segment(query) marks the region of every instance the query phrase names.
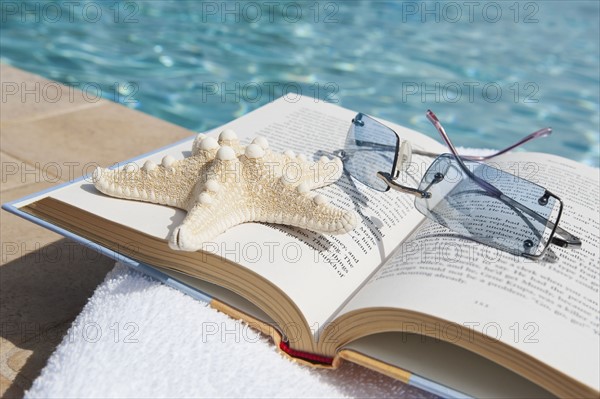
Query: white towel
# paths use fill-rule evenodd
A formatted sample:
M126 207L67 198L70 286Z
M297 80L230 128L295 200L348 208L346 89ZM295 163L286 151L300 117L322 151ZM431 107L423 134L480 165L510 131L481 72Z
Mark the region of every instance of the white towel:
M397 397L414 398L433 397L417 389L354 364L346 363L338 370L313 369L294 363L277 353L273 343L245 325L178 291L149 278L118 263L97 289L25 396L26 398L151 397L377 397Z

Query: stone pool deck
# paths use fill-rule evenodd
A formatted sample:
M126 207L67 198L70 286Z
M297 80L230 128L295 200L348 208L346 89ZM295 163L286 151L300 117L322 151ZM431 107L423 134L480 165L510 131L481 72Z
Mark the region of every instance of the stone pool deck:
M5 203L82 175L90 162L107 165L147 152L193 134L191 131L107 100L99 99L8 65L0 64L1 95L0 110L0 147L1 179L0 202ZM0 216L1 265L0 270L0 398L22 397L45 365L50 355L62 339L70 325L115 262L111 259L94 253L63 237L2 210Z

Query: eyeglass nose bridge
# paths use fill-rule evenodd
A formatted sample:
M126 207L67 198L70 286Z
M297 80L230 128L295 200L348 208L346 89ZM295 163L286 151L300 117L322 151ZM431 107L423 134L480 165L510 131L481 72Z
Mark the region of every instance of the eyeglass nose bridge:
M419 189L401 185L401 184L397 183L390 173L379 171L377 173L377 177L384 181L389 187L393 189L404 193L411 194L419 198L431 198L431 193L427 191L419 190Z
M409 141L405 140L401 144L398 151L397 157L392 174L381 171L377 172L377 177L381 179L391 188L395 190L414 195L419 198L431 198L431 193L427 191L430 186L428 186L426 190L421 190L399 184L396 180L399 176L401 172L406 171L412 160L412 147Z

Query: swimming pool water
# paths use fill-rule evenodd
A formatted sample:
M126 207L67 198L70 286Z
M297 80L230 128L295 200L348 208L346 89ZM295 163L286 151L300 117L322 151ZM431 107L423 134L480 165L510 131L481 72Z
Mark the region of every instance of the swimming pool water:
M429 108L438 114L456 144L471 147L501 147L539 128L551 125L555 134L526 146L529 150L553 153L599 166L600 89L599 1L483 1L461 2L372 1L246 2L199 1L122 1L26 2L1 0L1 61L86 90L91 98L100 95L199 132L222 124L270 101L285 92L298 92L334 101L343 106L402 124L438 138L423 114Z

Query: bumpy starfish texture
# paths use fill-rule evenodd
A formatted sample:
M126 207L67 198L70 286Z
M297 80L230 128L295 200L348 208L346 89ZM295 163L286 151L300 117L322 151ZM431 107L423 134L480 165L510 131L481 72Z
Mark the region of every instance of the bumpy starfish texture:
M159 165L147 160L142 169L131 163L120 169L113 170L97 168L93 176L94 185L101 192L114 197L143 201L176 207L187 211L187 215L181 224L174 229L169 238L169 247L191 252L201 249L203 244L236 225L247 222L263 222L289 225L329 234L346 233L355 227L358 218L353 211L345 211L330 205L324 196L310 191L337 181L343 172L341 160L323 157L317 162L311 162L303 155L298 155L289 150L282 154L271 151L265 137L258 137L249 145L243 148L233 130L224 130L217 140L201 134L194 140L190 157L178 161L167 154Z

